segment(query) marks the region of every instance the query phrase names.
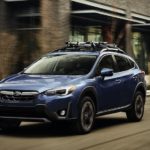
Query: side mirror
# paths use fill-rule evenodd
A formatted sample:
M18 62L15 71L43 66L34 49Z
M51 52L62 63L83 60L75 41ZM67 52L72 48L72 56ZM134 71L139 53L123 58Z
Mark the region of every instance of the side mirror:
M113 69L107 68L103 68L100 72L100 73L103 78L106 77L114 75L113 74Z

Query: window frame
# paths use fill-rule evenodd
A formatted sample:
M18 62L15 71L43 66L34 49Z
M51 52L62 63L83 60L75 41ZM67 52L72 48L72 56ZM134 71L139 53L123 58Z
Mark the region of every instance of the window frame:
M114 58L114 54L112 54L108 53L110 54L105 54L101 56L96 66L95 71L95 76L100 76L101 75L99 71L98 73L99 70L97 70L101 67L99 67L101 62L104 57L111 56L112 58L115 69L115 71L113 68L113 72L116 73L117 68L115 59Z
M118 73L128 71L137 67L136 63L127 56L116 54L114 54L115 64L116 62L116 67L118 71L115 73ZM120 71L119 66L117 62L116 56L119 57L126 59L128 62L128 64L130 64L130 68L126 70ZM134 65L134 67L131 67L132 66L131 63L131 61Z

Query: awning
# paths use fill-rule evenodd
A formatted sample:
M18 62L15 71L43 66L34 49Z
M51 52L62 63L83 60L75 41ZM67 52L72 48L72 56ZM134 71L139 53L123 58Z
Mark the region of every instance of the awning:
M123 21L127 21L132 23L136 23L143 24L146 22L142 21L138 21L133 19L129 19L125 17L121 16L111 13L104 12L97 10L75 10L77 11L72 11L72 16L78 18L90 20L94 22L105 23L103 24L108 24L110 23L111 25L111 20L116 19Z
M133 24L132 27L133 31L144 32L150 32L150 23L146 23L148 24Z
M141 20L137 18L127 18L126 11L126 10L110 6L100 3L98 3L86 0L72 0L72 9L71 18L72 24L87 25L99 25L112 24L112 21L116 20L121 24L125 22L129 22L132 24L145 24L146 22L145 20Z
M142 14L134 13L132 12L131 14L132 18L139 20L144 20L142 21L150 22L150 16L149 16Z
M10 2L14 2L25 1L29 1L27 0L5 0L3 1Z
M80 8L83 7L85 8L92 7L96 9L99 9L107 11L114 12L118 14L126 15L126 11L123 9L118 8L114 7L113 7L99 3L94 2L87 0L71 0L72 2L81 5L79 6Z

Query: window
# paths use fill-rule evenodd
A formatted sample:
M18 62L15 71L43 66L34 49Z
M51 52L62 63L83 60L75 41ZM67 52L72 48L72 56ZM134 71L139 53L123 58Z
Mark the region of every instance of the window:
M119 56L115 56L118 67L118 72L124 71L128 70L132 68L130 63L128 59L124 57Z
M106 56L103 58L102 59L99 66L100 68L99 67L100 71L102 68L109 68L114 70L115 73L116 70L113 59L111 55L107 55L109 56Z
M96 55L49 55L51 56L44 57L35 63L30 66L24 73L27 74L32 74L57 75L84 75L89 73L95 62L97 57Z
M69 39L71 41L78 41L78 42L82 41L80 42L85 41L93 41L97 42L102 41L101 28L100 26L95 27L93 26L89 26L85 27L81 26L73 26L71 29L71 31Z
M13 22L17 30L37 30L41 29L41 21L40 4L40 0L13 0L12 3L8 3L9 8L11 15L15 19L14 22Z

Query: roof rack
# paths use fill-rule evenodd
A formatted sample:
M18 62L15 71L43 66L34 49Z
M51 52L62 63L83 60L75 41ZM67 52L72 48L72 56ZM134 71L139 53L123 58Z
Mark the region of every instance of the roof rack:
M114 44L110 44L106 42L72 42L68 41L70 42L66 42L66 46L64 48L60 49L59 49L52 51L52 53L55 52L65 52L63 51L67 52L66 51L70 52L79 51L99 51L100 53L108 51L111 52L115 52L125 54L127 53L116 46L118 45Z
M102 49L101 53L104 52L114 52L123 54L127 54L127 53L119 48L108 48L103 50Z
M94 49L97 48L102 48L106 47L107 43L108 42L66 42L66 47L90 47Z

